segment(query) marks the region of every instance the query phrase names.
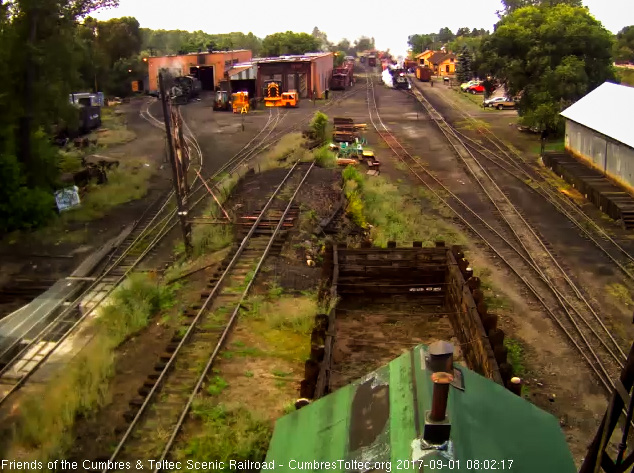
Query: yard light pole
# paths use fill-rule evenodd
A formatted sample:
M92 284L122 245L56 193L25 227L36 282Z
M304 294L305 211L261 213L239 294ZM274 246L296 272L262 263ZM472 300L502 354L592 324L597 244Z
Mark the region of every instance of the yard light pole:
M192 255L191 234L191 226L187 221L187 210L183 202L183 187L181 184L181 177L184 177L185 172L179 172L176 161L171 125L171 115L168 108L168 98L166 92L162 73L159 73L159 85L163 111L166 135L167 139L168 155L171 164L173 176L173 182L177 205L177 211L183 236L183 240L187 257Z

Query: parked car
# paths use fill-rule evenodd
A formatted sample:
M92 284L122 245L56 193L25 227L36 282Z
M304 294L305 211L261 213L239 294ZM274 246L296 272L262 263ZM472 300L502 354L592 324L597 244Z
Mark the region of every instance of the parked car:
M461 91L465 91L472 86L480 83L480 81L475 80L471 80L471 81L464 83L463 82L460 86Z
M485 86L480 83L476 84L469 87L464 91L474 94L484 93L485 91Z
M483 107L497 108L499 110L506 108L512 108L510 109L516 108L517 104L516 100L505 97L497 97L489 99L483 101Z

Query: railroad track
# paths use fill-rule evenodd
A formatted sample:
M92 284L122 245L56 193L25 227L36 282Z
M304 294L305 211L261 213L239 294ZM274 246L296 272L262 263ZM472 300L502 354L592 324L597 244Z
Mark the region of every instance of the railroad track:
M634 280L634 272L627 267L628 263L634 263L634 256L628 251L580 208L569 199L553 188L544 175L522 155L508 146L486 127L478 127L478 134L483 139L485 144L473 139L447 123L453 133L459 136L471 151L486 159L509 175L513 177L528 189L548 202L580 231L582 235L590 241L617 266L627 278ZM464 118L477 125L477 120L468 113L458 107L453 102L446 100L447 104L460 114ZM415 85L411 94L418 99L419 88Z
M169 233L178 223L175 209L170 208L174 194L170 190L150 205L141 218L137 221L131 234L114 252L108 261L109 266L84 289L85 284L78 287L83 290L78 296L76 291L70 295L73 300L54 312L40 325L31 327L28 339L16 338L0 355L0 406L24 385L30 377L62 343L99 305L143 260ZM267 121L260 131L237 153L203 182L198 183L199 172L190 185L190 212L208 197L207 185L217 189L246 163L278 142L285 134L299 129L316 110L327 110L357 93L361 88L355 88L305 115L288 128L272 134L289 112L278 108L270 109ZM198 156L201 168L204 160L202 149L183 118L186 141ZM164 124L151 114L150 105L155 101L148 101L140 112L141 117L157 128L164 130Z
M110 458L110 462L136 461L150 458L162 461L167 459L192 404L203 384L238 317L243 304L267 256L275 245L281 248L280 233L292 225L299 212L299 208L293 201L313 168L315 163L297 163L287 173L244 236L234 254L224 262L217 274L209 280L208 289L201 294L201 303L184 314L190 320L182 337L177 334L157 367L157 371L149 376L140 393L145 397L131 403L132 411L127 414L130 424ZM288 203L282 199L289 191L293 193Z
M617 375L625 360L624 353L589 302L558 262L549 247L499 188L488 172L480 164L459 135L453 133L450 126L422 95L418 98L446 138L456 154L480 186L483 193L493 205L500 223L493 225L486 221L436 177L426 169L419 159L410 154L382 122L375 99L373 78L369 75L367 85L369 115L374 128L417 179L424 183L436 197L451 209L467 228L482 240L520 279L541 304L550 317L563 331L589 365L603 386L609 391L613 386L613 378Z

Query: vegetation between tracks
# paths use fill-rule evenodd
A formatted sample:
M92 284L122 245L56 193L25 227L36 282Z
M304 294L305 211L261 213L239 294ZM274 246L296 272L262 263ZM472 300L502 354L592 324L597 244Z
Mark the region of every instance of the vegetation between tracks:
M20 405L14 436L8 448L7 457L13 459L46 461L62 458L73 443L73 427L76 417L89 415L109 401L109 381L113 374L115 359L114 349L131 336L148 325L150 318L161 310L173 307L177 286L163 287L147 273L133 274L119 289L113 292L110 303L102 307L93 328L94 336L61 374L39 389L26 396Z
M268 447L274 420L288 411L296 398L299 381L303 374L303 367L310 350L310 334L317 309L316 295L311 292L298 296L284 294L279 286L272 283L266 293L250 297L220 362L214 370L214 375L193 406L190 419L175 450L176 460L191 459L196 461L263 460Z
M414 241L422 241L425 246L433 245L435 241L441 240L451 244L462 244L466 241L463 235L431 213L421 212L421 199L426 199L426 195L418 197L401 184L397 186L381 176L365 177L356 168L349 166L344 171L344 191L348 201L346 212L353 222L362 227L370 229L370 236L376 246L386 246L388 241L395 241L401 244L410 244ZM438 206L438 201L428 201L431 207Z

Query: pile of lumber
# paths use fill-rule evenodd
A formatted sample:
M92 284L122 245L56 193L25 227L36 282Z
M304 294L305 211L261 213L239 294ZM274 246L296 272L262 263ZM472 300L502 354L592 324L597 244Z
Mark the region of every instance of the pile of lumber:
M367 124L355 124L353 118L339 117L334 117L333 140L335 142L346 142L350 143L355 142L356 138L359 138L359 133L367 128Z

